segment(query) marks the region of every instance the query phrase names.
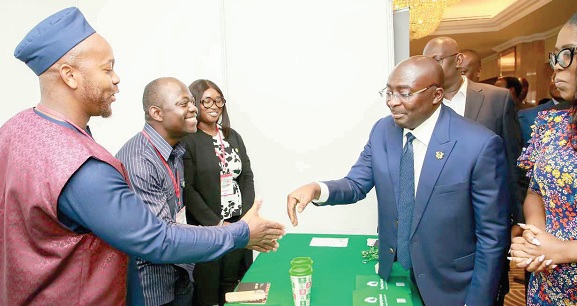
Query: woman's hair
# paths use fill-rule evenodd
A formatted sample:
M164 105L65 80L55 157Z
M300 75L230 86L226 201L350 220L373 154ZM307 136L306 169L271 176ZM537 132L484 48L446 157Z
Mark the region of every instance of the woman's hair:
M224 95L219 87L213 82L209 80L205 79L200 79L195 81L189 85L189 89L195 101L195 105L200 112L201 107L201 103L202 97L205 91L211 88L215 90L224 98ZM228 115L227 108L226 104L222 107L221 120L222 131L225 138L229 137L230 129L230 120Z

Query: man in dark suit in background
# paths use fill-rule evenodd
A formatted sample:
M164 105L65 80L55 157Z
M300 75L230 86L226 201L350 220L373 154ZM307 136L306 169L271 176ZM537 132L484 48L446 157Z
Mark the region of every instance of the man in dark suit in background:
M519 97L522 93L523 89L523 85L522 84L517 77L511 76L502 76L498 77L493 86L509 89L510 95L513 100L515 104L516 110L523 109L523 100Z
M379 247L379 275L387 281L395 259L409 272L426 306L491 305L496 297L504 264L502 257L509 245L509 210L506 183L506 163L502 140L491 131L458 115L451 109L443 105L443 70L435 61L423 56L416 56L400 63L389 76L386 88L382 91L392 114L376 122L358 160L346 177L339 180L306 184L287 196L287 211L293 225L298 225L296 211L302 212L309 202L317 200L317 205L330 205L354 203L365 198L366 194L375 186L378 203Z
M561 105L562 106L568 103L561 96L559 91L556 87L554 81L555 74L553 74L549 85L549 92L552 98L547 102L543 104L540 104L532 108L522 110L518 112L518 118L521 129L523 143L524 148L531 137L532 128L531 127L534 123L535 119L540 111L551 109L557 105Z
M470 81L460 74L463 58L456 41L449 37L437 37L428 42L423 51L423 55L434 59L441 64L445 74L444 97L443 103L453 109L459 114L483 125L491 130L501 137L504 142L507 164L508 185L510 192L510 198L508 202L512 215L513 223L512 236L520 235L522 231L517 223L524 222L522 206L528 184L524 178L520 176L520 171L516 166L516 160L520 154L521 148L521 141L518 121L513 101L507 90L490 85ZM504 272L502 278L501 287L496 305L503 305L504 297L509 290L508 273ZM502 261L507 262L505 253Z
M481 59L479 55L476 51L469 49L460 51L463 56L463 62L461 68L461 73L469 79L475 82L479 82L480 78L481 64Z

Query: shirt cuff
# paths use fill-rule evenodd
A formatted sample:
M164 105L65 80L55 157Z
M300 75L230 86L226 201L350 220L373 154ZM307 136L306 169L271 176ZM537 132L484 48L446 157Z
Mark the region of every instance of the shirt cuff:
M247 222L243 220L240 220L224 227L230 231L233 236L234 242L234 249L240 248L244 248L248 244L250 235L250 231Z
M328 187L325 183L321 182L316 182L320 187L320 192L319 199L315 201L312 202L313 204L317 206L324 206L329 197L329 191Z

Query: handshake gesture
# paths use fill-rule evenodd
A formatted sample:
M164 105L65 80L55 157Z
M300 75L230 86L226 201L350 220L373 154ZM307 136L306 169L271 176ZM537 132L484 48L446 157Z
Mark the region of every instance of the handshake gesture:
M246 248L262 252L276 251L279 245L277 240L282 238L285 233L285 227L280 223L261 218L258 214L262 204L262 199L256 198L252 207L241 220L244 220L248 224L250 232L249 242L246 246Z

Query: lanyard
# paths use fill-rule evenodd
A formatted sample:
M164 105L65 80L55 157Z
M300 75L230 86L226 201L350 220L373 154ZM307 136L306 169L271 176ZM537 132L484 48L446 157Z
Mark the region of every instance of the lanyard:
M225 150L222 135L217 124L216 129L217 133L219 137L220 143L220 155L216 148L215 149L215 153L216 151L217 155L221 162L221 166L223 167L223 171L225 171L224 166L225 168Z
M148 134L144 131L141 132L153 147L158 156L165 167L172 181L177 199L177 203L179 208L180 206L180 200L181 202L180 193L180 188L178 183L180 180L179 175L177 169L177 175L175 179L175 177L172 170L162 155L156 147L152 142Z
M38 104L36 108L42 112L50 115L66 122L71 125L75 128L80 132L91 139L94 140L86 131L78 126L74 123L69 120L62 114L54 110L51 110L47 108L41 104Z

